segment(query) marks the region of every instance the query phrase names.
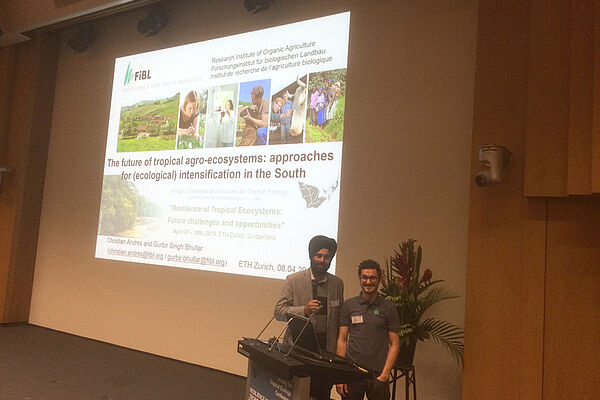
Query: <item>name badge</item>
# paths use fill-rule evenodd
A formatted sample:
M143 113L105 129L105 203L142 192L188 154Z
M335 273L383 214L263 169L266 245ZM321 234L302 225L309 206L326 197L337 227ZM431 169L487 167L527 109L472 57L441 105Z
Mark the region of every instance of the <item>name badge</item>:
M363 317L362 315L359 315L355 316L351 316L351 318L352 324L359 324L363 323Z
M331 300L330 303L331 307L338 307L339 305L339 300L337 299L333 300Z

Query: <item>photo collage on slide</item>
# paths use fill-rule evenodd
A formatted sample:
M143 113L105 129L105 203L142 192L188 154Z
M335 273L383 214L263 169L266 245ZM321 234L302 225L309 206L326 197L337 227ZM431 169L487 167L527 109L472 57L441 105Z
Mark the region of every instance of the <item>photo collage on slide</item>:
M343 141L343 129L346 81L346 68L334 70L310 73L292 80L276 83L270 79L250 81L223 85L207 88L189 88L171 96L144 100L121 107L117 147L117 152L133 152L182 149L180 150L228 147L234 147Z

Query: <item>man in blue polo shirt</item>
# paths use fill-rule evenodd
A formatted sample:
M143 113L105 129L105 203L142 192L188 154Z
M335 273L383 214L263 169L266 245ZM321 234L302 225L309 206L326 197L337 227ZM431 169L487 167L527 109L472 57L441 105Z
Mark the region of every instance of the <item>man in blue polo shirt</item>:
M293 111L292 108L293 103L289 99L287 91L283 95L284 105L281 107L280 114L281 143L282 144L286 143L287 138L289 138L290 133L291 120Z
M378 289L382 275L381 267L376 261L368 259L360 263L358 267L358 276L362 290L360 295L345 301L341 310L336 353L374 372L376 378L365 382L336 385L336 390L346 400L362 400L366 393L368 400L388 400L390 396L388 380L399 351L400 342L398 333L400 325L398 314L393 304L379 295Z

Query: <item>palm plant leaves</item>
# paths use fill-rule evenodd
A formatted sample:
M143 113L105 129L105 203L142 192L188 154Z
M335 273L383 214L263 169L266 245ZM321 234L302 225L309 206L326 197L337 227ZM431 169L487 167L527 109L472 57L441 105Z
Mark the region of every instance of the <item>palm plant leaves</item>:
M415 329L414 325L410 324L405 324L400 326L399 333L400 339L405 342L408 345L410 341L411 335L413 335L415 331Z
M441 287L435 287L428 291L426 295L416 304L415 304L417 320L421 318L421 317L428 308L437 303L448 299L457 298L458 296L454 294L454 290Z
M435 318L428 318L418 324L414 331L417 336L424 336L432 339L443 345L451 355L458 363L463 364L464 360L464 343L463 345L464 333L462 328L446 321L442 321Z

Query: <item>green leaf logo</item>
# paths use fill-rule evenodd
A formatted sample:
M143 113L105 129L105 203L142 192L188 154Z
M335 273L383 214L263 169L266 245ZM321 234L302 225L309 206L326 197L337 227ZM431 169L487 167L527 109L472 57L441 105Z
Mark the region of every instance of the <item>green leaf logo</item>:
M131 68L130 67L130 63L129 63L127 68L124 81L124 85L128 84L132 79L133 77L133 72Z

